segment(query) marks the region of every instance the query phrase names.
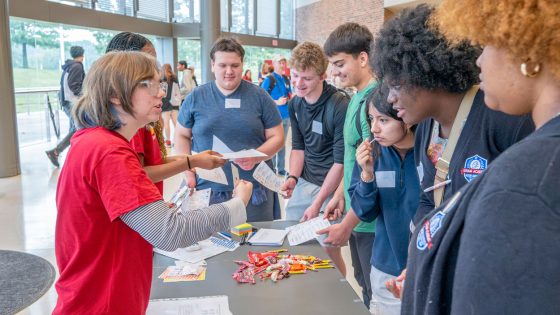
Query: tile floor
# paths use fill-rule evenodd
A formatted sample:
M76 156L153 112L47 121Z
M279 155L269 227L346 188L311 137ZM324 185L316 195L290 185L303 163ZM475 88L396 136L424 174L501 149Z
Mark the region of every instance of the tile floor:
M0 249L23 251L40 256L48 260L56 267L54 251L54 238L56 214L55 201L55 195L59 169L53 167L43 152L52 147L54 142L26 146L20 148L20 153L22 172L20 176L0 179ZM45 295L32 305L17 315L27 315L50 314L56 303L56 293L53 286ZM348 247L344 247L342 253L347 264L348 280L359 296L361 291L354 279ZM179 182L179 177L177 176L166 181L164 195L169 197ZM63 154L60 161L62 165L64 156Z

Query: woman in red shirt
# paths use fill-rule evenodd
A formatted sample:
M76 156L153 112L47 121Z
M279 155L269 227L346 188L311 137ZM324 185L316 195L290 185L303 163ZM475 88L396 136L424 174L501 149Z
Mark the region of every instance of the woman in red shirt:
M71 148L60 176L56 193L57 213L55 251L60 277L55 286L58 294L58 301L53 314L144 314L148 304L152 274L152 246L169 251L188 246L217 232L246 221L245 207L251 196L252 184L240 181L235 191L236 197L224 203L188 212L178 212L176 208L170 208L163 202L161 194L146 174L129 142L139 129L160 118L164 92L161 88L156 60L147 54L136 52L112 52L103 56L94 63L85 79L83 95L75 106L73 113L78 130L71 140ZM207 151L200 154L186 157L187 168L198 167L208 169L221 165L220 158L213 152Z

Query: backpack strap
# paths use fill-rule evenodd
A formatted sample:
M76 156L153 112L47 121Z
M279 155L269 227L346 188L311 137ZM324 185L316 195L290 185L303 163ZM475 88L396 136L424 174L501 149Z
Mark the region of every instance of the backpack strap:
M274 73L273 73L269 75L270 84L267 90L267 93L270 94L274 88L276 84L276 79L274 75Z
M363 141L362 120L361 122L362 116L362 114L365 110L366 106L364 106L368 99L370 94L376 89L374 87L372 90L363 96L359 103L358 108L356 114L355 123L355 127L358 132L359 138L355 144L354 145L355 148L359 148L358 147Z

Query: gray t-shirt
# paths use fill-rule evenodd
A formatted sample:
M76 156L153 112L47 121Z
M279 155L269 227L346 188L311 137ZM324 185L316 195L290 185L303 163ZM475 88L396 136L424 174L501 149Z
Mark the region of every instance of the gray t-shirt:
M195 89L188 95L180 109L178 121L183 127L192 129L192 151L199 152L212 149L214 135L227 145L231 150L236 151L244 149L256 149L266 141L265 134L265 129L269 129L281 124L281 119L276 105L269 95L263 89L243 80L237 90L226 97L221 92L213 81ZM228 180L229 186L197 179L197 189L211 188L215 191L233 191L231 167L229 162L223 168ZM238 167L240 178L246 180L255 182L252 176L253 170L245 171Z

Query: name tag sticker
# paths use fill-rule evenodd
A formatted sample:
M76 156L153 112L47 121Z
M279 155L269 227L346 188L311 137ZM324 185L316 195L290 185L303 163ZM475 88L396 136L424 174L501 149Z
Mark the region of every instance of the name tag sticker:
M322 123L317 121L313 121L312 124L312 132L314 132L321 135L323 134L322 127Z
M226 98L225 101L225 108L240 108L240 99L232 99Z
M393 171L379 171L375 172L375 179L378 187L381 188L395 188L395 172Z

